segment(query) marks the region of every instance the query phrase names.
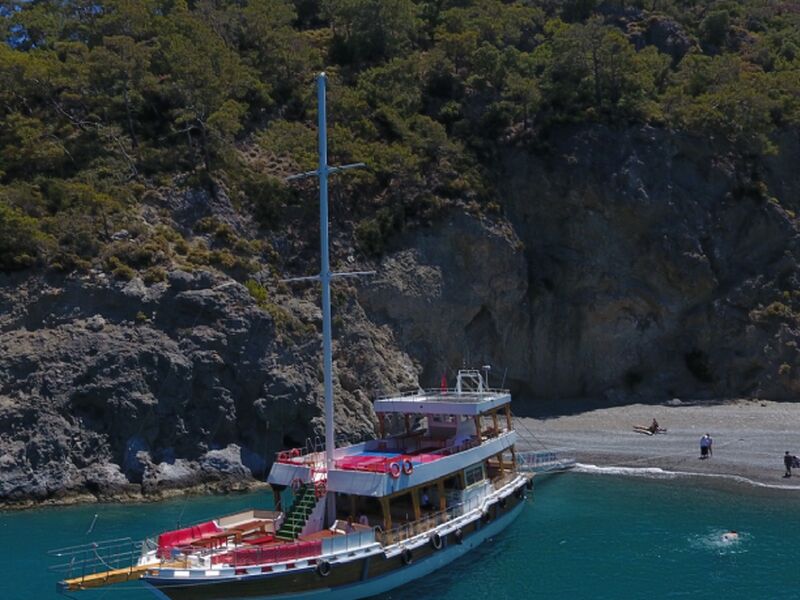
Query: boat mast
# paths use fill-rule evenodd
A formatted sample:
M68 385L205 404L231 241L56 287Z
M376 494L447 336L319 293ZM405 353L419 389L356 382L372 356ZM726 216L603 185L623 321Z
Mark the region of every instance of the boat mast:
M318 144L319 158L317 170L304 173L286 178L290 180L316 176L319 180L320 192L320 251L321 257L320 274L315 277L305 277L295 278L287 281L318 279L321 284L321 297L323 328L323 362L325 405L325 463L328 473L334 466L335 432L333 400L332 363L332 339L330 293L330 284L333 278L375 274L371 271L332 273L330 269L329 249L328 176L337 172L366 166L363 162L333 167L328 166L327 145L326 82L328 77L322 72L316 76L318 107ZM335 504L329 496L327 510L328 519L331 523L335 517Z
M320 190L320 233L321 267L320 275L323 330L323 361L325 404L325 438L326 466L329 472L333 467L335 439L332 380L332 341L330 295L330 284L331 278L329 258L328 187L327 130L326 99L326 76L324 72L317 75L319 161L318 166L318 174Z

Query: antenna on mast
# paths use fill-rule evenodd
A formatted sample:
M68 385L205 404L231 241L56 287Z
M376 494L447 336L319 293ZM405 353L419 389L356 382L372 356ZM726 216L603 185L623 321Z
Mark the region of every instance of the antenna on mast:
M352 277L375 274L375 271L367 271L334 273L330 272L329 247L328 199L328 176L337 172L366 167L364 162L332 167L328 165L327 142L326 86L327 76L322 71L316 76L318 107L318 135L319 161L317 170L290 176L285 180L290 181L311 177L318 177L320 192L320 237L321 265L319 275L286 279L287 282L296 281L319 280L321 284L321 297L323 328L323 359L325 406L325 446L326 466L329 473L334 465L335 433L333 406L332 369L332 341L330 291L330 283L332 279L340 277ZM329 522L335 520L335 503L329 495L326 508Z

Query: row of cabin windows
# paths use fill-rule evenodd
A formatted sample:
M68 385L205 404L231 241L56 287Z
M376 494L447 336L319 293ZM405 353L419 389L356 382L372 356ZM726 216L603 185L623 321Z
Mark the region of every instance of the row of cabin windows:
M485 478L484 471L484 467L483 463L468 468L464 470L465 476L465 483L467 487L484 480Z

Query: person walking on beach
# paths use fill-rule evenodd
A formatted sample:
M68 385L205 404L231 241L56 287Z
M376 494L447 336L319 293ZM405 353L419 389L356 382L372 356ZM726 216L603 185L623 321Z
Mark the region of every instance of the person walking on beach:
M713 455L712 449L712 445L713 441L710 434L706 433L700 440L700 450L701 454L700 459L706 459Z
M786 451L784 457L784 463L786 471L784 477L786 478L791 477L791 471L795 458L789 451Z

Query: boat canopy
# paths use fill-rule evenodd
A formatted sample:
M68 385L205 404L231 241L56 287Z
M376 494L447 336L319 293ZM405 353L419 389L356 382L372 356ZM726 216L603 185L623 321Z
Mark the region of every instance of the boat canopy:
M393 413L411 415L442 415L477 416L499 408L512 402L509 390L490 389L486 385L483 375L478 370L460 370L458 375L455 389L448 389L444 381L441 389L427 390L420 390L403 394L379 398L374 403L374 411L379 414Z
M509 392L501 390L488 390L479 393L475 392L459 393L451 390L441 391L427 390L404 395L382 398L375 401L374 406L375 412L381 414L393 413L421 415L443 415L476 416L481 415L510 403L511 397Z

